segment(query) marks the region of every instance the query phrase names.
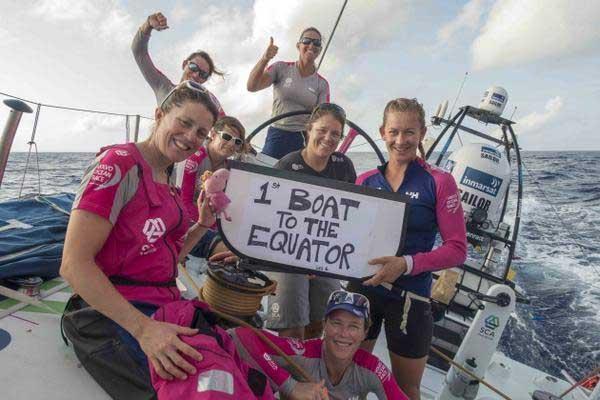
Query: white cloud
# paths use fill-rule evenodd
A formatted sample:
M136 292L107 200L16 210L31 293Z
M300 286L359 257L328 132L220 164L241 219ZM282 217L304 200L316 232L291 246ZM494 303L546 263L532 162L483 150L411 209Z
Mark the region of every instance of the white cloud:
M99 18L98 23L98 30L102 39L108 43L115 42L121 45L128 46L131 42L131 32L135 30L135 28L131 16L124 10L116 6L107 10L107 18Z
M8 30L0 27L0 43L4 46L18 42L17 41L17 39L10 34L12 33Z
M74 122L61 128L57 127L53 127L50 132L60 132L60 141L54 140L45 144L48 138L46 132L38 139L43 142L39 145L46 151L54 151L62 149L68 149L63 151L71 151L78 148L87 151L96 151L100 148L109 144L125 142L126 132L125 117L93 114L87 114L71 120ZM131 137L133 137L133 119L131 122Z
M96 6L90 2L73 0L40 0L32 9L33 13L47 20L61 21L78 20L86 18L91 14L96 14Z
M484 0L472 0L465 4L460 13L452 20L441 27L438 32L438 39L441 45L448 45L452 40L461 30L466 29L470 31L475 31L479 26L481 18L486 9L485 6Z
M124 47L130 43L132 32L136 31L131 17L120 4L114 0L99 2L92 2L77 0L40 0L31 9L32 14L49 22L61 25L63 29L79 34L83 30L87 35L96 37L109 45L114 43Z
M218 77L211 79L207 86L214 91L228 113L237 117L247 126L255 126L270 116L272 89L253 94L246 92L246 84L249 73L264 51L271 35L279 49L276 60L297 60L296 42L302 30L309 26L316 26L327 40L343 3L342 1L301 0L281 2L276 0L256 0L251 8L235 7L225 5L204 7L197 23L200 28L190 36L189 40L171 48L168 53L162 54L157 65L171 65L172 77L180 77L179 63L171 60L181 60L189 53L200 48L210 53L217 66L223 66L228 74L224 82ZM337 101L348 98L354 101L359 97L365 82L359 82L357 76L344 69L358 60L368 60L369 53L383 49L397 39L409 11L404 1L380 0L349 2L327 53L321 72L331 82L336 82L332 89Z
M69 130L73 133L82 134L95 130L124 130L125 124L125 117L93 114L88 114L86 115L75 120L75 121Z
M7 47L14 44L18 41L16 32L13 31L9 28L7 28L8 24L8 20L4 18L0 14L0 47Z
M533 112L517 120L517 127L520 134L537 130L555 118L559 113L563 106L563 99L559 96L549 99L546 104L543 112Z
M586 1L554 0L550 2L543 0L506 0L495 2L486 23L472 45L473 68L479 70L487 68L514 65L554 57L559 57L600 48L600 1Z
M181 23L187 19L188 19L191 14L190 9L182 4L179 0L172 9L169 15L168 19L169 23L173 22L173 23L177 24Z

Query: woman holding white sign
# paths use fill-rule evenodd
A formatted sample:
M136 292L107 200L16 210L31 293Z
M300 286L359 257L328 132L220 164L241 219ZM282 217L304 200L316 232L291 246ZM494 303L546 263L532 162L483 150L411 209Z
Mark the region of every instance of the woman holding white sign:
M417 153L426 132L424 108L414 99L401 98L390 101L385 108L380 134L386 145L389 156L389 163L360 175L357 184L406 195L410 203L405 244L402 257L386 256L371 260L370 265L382 265L381 269L363 285L356 283L349 283L348 290L366 295L371 302L372 324L362 347L372 352L384 320L386 335L393 373L400 387L412 399L420 399L420 383L426 363L433 332L433 319L429 301L433 271L460 265L466 260L466 230L456 182L449 173L427 164ZM442 245L433 249L438 231L442 239ZM379 285L385 282L392 283L395 289L391 291Z
M309 278L305 275L282 273L270 273L270 278L278 281L277 295L268 297L268 311L266 324L268 328L278 330L281 336L304 338L320 337L323 327L322 323L326 307L326 300L332 292L340 288L340 282L336 279L320 277ZM323 103L315 108L310 116L306 127L307 133L307 144L305 148L291 153L281 159L274 167L277 168L352 183L356 180L356 173L351 160L343 154L335 151L342 138L346 119L344 109L332 103Z

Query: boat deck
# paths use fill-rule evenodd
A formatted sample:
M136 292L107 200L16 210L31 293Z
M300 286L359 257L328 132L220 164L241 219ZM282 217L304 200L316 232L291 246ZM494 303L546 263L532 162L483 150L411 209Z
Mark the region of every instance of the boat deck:
M59 399L79 399L102 400L110 398L88 374L78 361L71 347L66 346L59 333L60 315L36 307L26 306L13 300L2 300L0 304L0 386L2 390L2 400L43 398L48 400ZM536 390L545 390L555 394L560 394L569 387L568 383L510 359L500 353L496 353L486 375L486 379L513 399L531 399L531 393ZM44 302L60 313L71 294L71 289L59 278L44 284L43 288ZM422 383L422 399L434 399L441 390L445 373L434 367L428 367ZM498 399L502 398L482 385L476 398L481 400ZM374 352L389 364L385 339L381 337ZM581 390L575 390L565 397L566 400L585 400L586 397Z

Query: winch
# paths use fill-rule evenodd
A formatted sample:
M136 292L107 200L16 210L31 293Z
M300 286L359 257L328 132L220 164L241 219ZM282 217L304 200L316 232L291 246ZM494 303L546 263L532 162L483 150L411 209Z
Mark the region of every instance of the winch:
M262 297L273 293L276 287L276 283L260 272L243 268L243 263L239 264L208 263L207 278L201 290L201 296L203 300L216 310L227 314L246 319L250 319L255 316L260 307L261 303Z

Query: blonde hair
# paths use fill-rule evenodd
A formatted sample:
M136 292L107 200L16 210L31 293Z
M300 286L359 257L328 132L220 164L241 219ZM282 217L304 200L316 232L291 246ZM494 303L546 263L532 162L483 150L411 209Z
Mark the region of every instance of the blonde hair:
M425 122L425 111L421 103L420 104L416 98L411 99L405 98L397 98L388 102L384 110L382 124L380 129L384 129L387 121L388 114L392 112L403 112L412 113L416 114L423 129L426 127ZM424 147L420 141L418 148L422 158L425 159L425 154Z

